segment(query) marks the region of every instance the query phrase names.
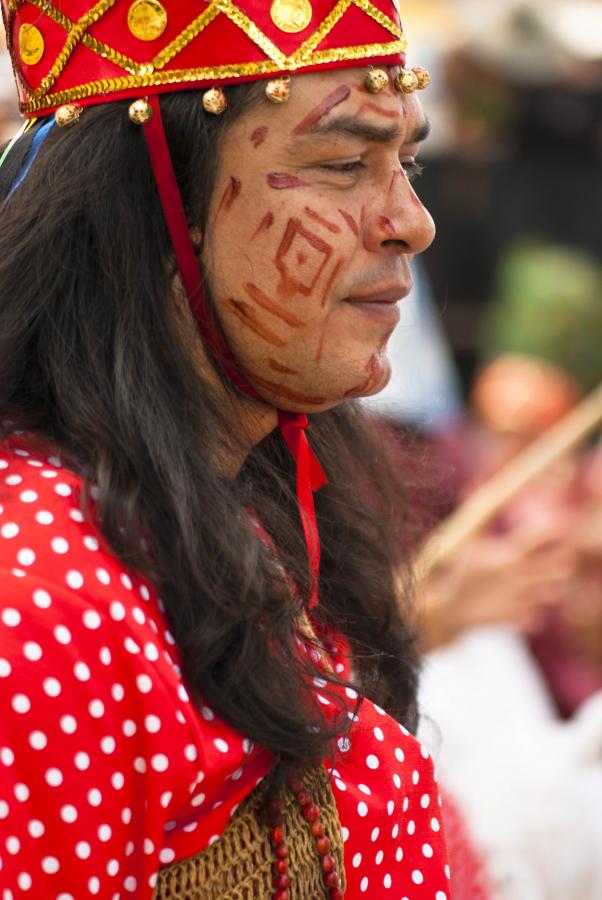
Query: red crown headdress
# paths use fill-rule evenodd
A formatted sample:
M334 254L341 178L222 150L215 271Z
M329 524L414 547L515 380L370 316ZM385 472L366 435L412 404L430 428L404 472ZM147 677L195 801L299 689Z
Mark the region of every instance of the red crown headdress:
M163 129L158 93L204 88L203 103L206 112L220 114L228 103L223 85L266 78L266 97L274 103L287 100L292 73L367 65L366 88L376 93L390 84L390 74L379 66L401 67L393 82L397 90L408 93L427 86L430 76L422 69L405 70L406 41L399 18L398 0L208 0L35 0L1 0L7 38L19 91L21 112L29 118L54 113L57 126L76 123L84 106L135 97L128 111L133 124L143 125L154 174L180 274L201 334L232 382L247 395L262 400L237 367L208 302ZM312 493L325 483L325 476L306 439L307 419L302 413L278 411L281 433L297 465L297 498L310 561L312 590L309 606L316 603L320 548ZM37 130L34 150L25 166L27 171L42 140L55 122L51 120ZM26 173L21 173L12 190L16 190Z

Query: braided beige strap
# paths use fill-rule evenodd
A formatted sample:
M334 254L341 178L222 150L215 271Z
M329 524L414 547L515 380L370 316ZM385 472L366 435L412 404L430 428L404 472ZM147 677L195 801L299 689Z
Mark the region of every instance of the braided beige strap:
M274 893L272 868L274 857L269 838L269 829L264 820L265 785L263 781L241 804L219 840L197 855L160 870L154 897L158 900L269 900ZM327 900L328 892L324 885L319 855L308 823L303 817L292 792L287 788L282 795L282 802L286 840L290 849L289 870L292 884L289 893L291 900ZM314 768L306 771L303 778L308 793L320 809L325 830L332 843L331 853L335 856L343 887L345 883L341 830L335 800L324 769Z

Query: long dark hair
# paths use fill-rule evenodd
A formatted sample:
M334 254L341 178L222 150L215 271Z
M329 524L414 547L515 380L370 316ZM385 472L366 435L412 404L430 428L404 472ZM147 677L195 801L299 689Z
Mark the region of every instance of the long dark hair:
M307 559L295 501L293 463L278 433L271 434L251 452L238 478L226 478L215 465L227 421L212 389L200 375L182 335L183 315L174 298L175 265L141 129L130 124L124 102L87 109L76 126L51 130L27 178L3 204L0 219L0 438L18 429L42 435L57 445L71 466L98 489L99 527L114 552L126 565L152 578L161 593L181 653L189 686L244 735L288 758L323 759L333 735L305 697L308 673L295 648L295 620L308 589ZM348 405L311 417L311 439L330 480L316 498L322 547L318 626L333 626L351 642L355 685L411 729L415 726L417 655L413 631L401 609L391 561L403 545L404 505L401 479L372 434L360 406ZM221 133L256 97L256 87L240 86L229 90L229 109L223 117L206 116L196 92L163 95L161 102L165 126L190 223L203 233L214 182ZM4 197L30 146L30 135L22 137L0 171L0 195ZM287 580L249 526L247 510L253 508L273 541Z

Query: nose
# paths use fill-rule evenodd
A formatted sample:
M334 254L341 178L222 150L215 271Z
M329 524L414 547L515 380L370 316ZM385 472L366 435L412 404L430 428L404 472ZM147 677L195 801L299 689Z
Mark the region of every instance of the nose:
M369 211L364 222L364 245L372 252L413 255L424 251L430 246L434 239L436 231L432 217L415 192L404 170L400 167L391 172L388 185Z

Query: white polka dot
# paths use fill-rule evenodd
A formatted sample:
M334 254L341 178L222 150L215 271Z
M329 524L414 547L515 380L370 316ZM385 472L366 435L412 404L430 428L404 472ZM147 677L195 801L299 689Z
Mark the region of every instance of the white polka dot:
M13 752L11 748L5 747L0 748L0 759L2 763L6 766L11 766L14 762L15 757Z
M446 876L449 880L451 876L451 871L449 866L447 863L444 867L444 871L446 875Z
M86 841L78 841L75 846L75 852L77 856L81 859L86 859L90 857L91 853L91 848L90 844Z
M51 542L51 547L54 552L59 555L66 554L69 550L69 545L66 539L62 537L54 537Z
M136 723L130 719L125 719L122 724L122 730L125 736L131 736L135 734L137 729Z
M15 712L22 713L26 713L30 710L31 706L30 700L26 695L22 694L15 694L12 699L11 704Z
M61 807L60 812L60 816L63 821L67 823L72 823L76 821L78 815L77 810L74 806L70 804L66 804Z
M55 492L60 496L66 497L72 495L72 488L67 484L61 482L56 484L54 488Z
M213 721L215 717L214 713L208 706L203 706L201 709L201 713L203 717L206 721Z
M352 865L354 868L358 868L361 864L362 860L362 856L360 852L357 852L353 857L352 861Z
M93 788L88 791L87 798L88 802L91 806L96 807L100 805L102 801L102 795L99 789Z
M151 761L151 766L154 770L158 772L162 772L166 771L169 765L169 761L166 755L158 753L152 756Z
M75 765L79 770L84 771L89 768L90 764L90 758L88 754L82 751L75 754L74 761Z
M18 885L21 890L26 891L30 889L32 885L32 877L27 873L23 872L18 875L17 880Z
M111 827L107 824L101 824L98 829L98 833L99 841L106 842L111 839L112 831Z
M83 539L83 543L85 547L89 550L93 552L98 551L99 547L99 542L97 538L92 535L86 535Z
M114 621L122 621L125 617L126 613L125 608L121 602L117 601L113 601L110 605L109 609L109 613L111 617Z
M49 677L43 680L42 687L46 694L51 697L57 697L61 692L62 688L60 683L55 677Z
M391 875L387 873L384 877L383 882L384 886L386 889L390 889L392 884L392 880Z
M123 585L127 590L131 590L132 588L132 582L129 576L125 573L121 573L120 578L121 581Z
M110 665L112 660L111 652L110 652L109 648L105 646L100 649L99 654L99 658L102 664L106 665Z
M116 790L120 790L124 787L125 779L123 773L119 772L114 772L111 777L111 782L113 786Z
M408 811L409 805L409 798L406 796L403 801L402 808L404 813Z
M12 608L6 608L1 612L1 617L4 624L9 627L15 627L19 625L21 621L21 615L16 609Z
M445 892L441 891L437 891L436 895L435 900L447 900L447 896Z
M146 617L142 610L138 607L134 607L131 611L133 617L138 624L144 624L146 621Z
M203 804L206 798L206 794L200 792L192 797L190 802L192 806L197 807Z
M366 764L369 769L374 770L378 768L380 763L378 758L375 754L370 754L366 759Z
M60 866L57 858L52 856L47 856L42 859L41 865L44 872L48 874L54 874L59 871Z
M19 534L19 527L16 523L8 522L3 525L0 529L0 536L6 539L11 539Z
M22 548L17 554L17 559L20 565L27 567L32 565L35 561L36 557L35 552L30 548Z
M159 854L159 858L162 864L168 864L172 862L175 858L175 852L170 848L163 848Z
M42 649L38 643L30 641L24 644L23 650L25 657L31 661L37 661L41 658L43 654Z
M125 692L123 686L118 683L114 683L111 688L111 695L115 701L120 702L125 697Z
M373 733L377 740L381 742L384 741L384 734L381 728L377 726L377 727L374 728Z
M214 739L214 744L218 751L222 753L226 753L229 751L229 747L226 741L220 738Z
M51 598L49 594L46 590L40 589L36 589L33 593L32 598L35 605L39 608L46 609L51 605Z
M0 819L6 818L9 814L10 810L8 805L5 800L0 800Z
M371 841L374 842L378 839L380 832L380 828L376 827L372 830L371 835Z
M372 795L371 794L371 790L368 786L363 784L358 784L358 789L364 794L368 796Z
M90 670L86 663L79 661L74 666L74 674L76 678L80 681L86 681L90 679L91 675Z
M146 716L144 720L144 724L146 729L149 733L156 733L160 730L161 726L161 722L159 718L155 715L150 714Z
M437 818L433 817L430 822L430 826L433 831L438 832L440 831L440 824Z
M16 474L5 477L5 483L10 486L15 486L21 483L23 480L22 476L18 475L19 474Z
M61 785L63 781L63 777L62 773L57 767L51 767L47 769L44 776L47 784L53 787Z
M421 871L419 870L414 870L411 875L412 879L413 882L418 885L418 884L422 884L424 877Z
M394 841L397 837L399 833L399 825L397 822L393 827L391 834Z
M425 857L428 858L432 858L433 856L433 849L430 844L426 843L425 843L422 848L422 852Z
M28 823L27 827L30 834L33 838L37 838L42 836L45 832L45 826L41 821L36 819L31 819Z
M24 503L31 503L35 502L38 498L38 494L33 490L24 490L20 495L20 500Z
M136 683L138 690L142 693L147 693L151 691L153 685L151 678L145 674L141 674L136 677Z
M349 699L355 700L359 697L357 693L354 689L350 688L346 688L345 691L346 694Z
M410 820L407 825L407 832L409 835L413 835L415 833L416 829L416 825L414 820Z
M405 762L405 756L404 752L401 748L397 747L394 752L395 754L396 759L401 763Z
M141 649L137 643L133 639L128 636L124 641L124 646L126 650L130 653L135 654L139 653Z
M62 462L60 458L56 455L52 455L47 457L48 461L48 463L57 468L61 468L62 466Z
M134 759L133 764L134 769L141 774L144 774L147 770L147 766L146 761L143 757L139 756Z
M350 834L349 829L343 826L342 828L341 826L341 836L344 844L348 839Z
M159 802L162 807L166 808L170 805L173 795L172 791L166 791L161 794Z
M384 856L384 852L383 850L379 850L376 855L375 857L375 861L376 865L380 865L382 863Z
M111 736L106 736L101 739L100 745L102 752L108 755L112 754L115 750L116 746L116 740Z
M401 862L403 859L403 851L402 847L398 847L396 851L395 857L397 862Z
M184 752L185 757L190 761L195 761L198 756L198 752L196 746L192 744L190 744L185 747Z
M45 469L40 473L43 478L47 479L51 479L56 478L58 474L55 470L49 469Z
M97 629L101 623L101 617L96 611L92 610L87 610L83 615L83 623L88 629L93 630Z
M154 662L159 659L159 652L157 646L151 642L147 642L144 647L144 655L149 661Z
M389 817L393 814L395 807L394 801L390 800L387 803L387 810Z
M360 891L364 894L367 890L369 885L369 881L367 877L365 875L360 884Z
M54 521L54 517L52 513L46 510L41 510L35 513L35 518L38 523L42 525L51 525Z
M105 709L104 705L100 699L96 699L89 702L88 708L90 715L95 718L100 718L104 715Z
M423 809L427 809L429 807L430 803L430 796L427 794L423 794L420 801L420 804Z
M72 509L69 511L69 515L72 520L80 523L84 523L84 516L82 511L78 509Z
M112 876L116 875L119 870L119 862L115 859L111 859L107 864L106 869L108 876Z
M75 570L69 570L66 575L66 581L69 587L76 590L82 587L84 583L84 579L82 575L79 571Z
M400 789L402 784L401 779L398 773L394 773L392 777L392 779L396 788Z
M412 781L414 785L417 785L420 779L420 775L418 771L414 770L412 774Z
M19 839L15 836L9 836L5 841L7 851L12 855L15 855L19 853L21 845Z
M88 889L90 893L94 895L100 892L100 881L97 877L93 876L88 881Z
M367 805L364 801L360 801L357 806L357 811L359 816L361 817L365 817L368 813L368 809Z
M68 734L71 734L75 732L77 728L77 723L75 718L71 715L68 714L61 717L60 722L60 726L63 731Z
M105 585L109 585L111 580L110 576L107 570L103 568L97 568L95 574L97 579L101 584Z
M0 677L5 678L9 676L12 670L10 663L6 659L0 658Z
M132 816L132 811L129 807L124 807L121 811L120 817L122 822L127 825L131 822ZM126 854L127 856L127 849Z

